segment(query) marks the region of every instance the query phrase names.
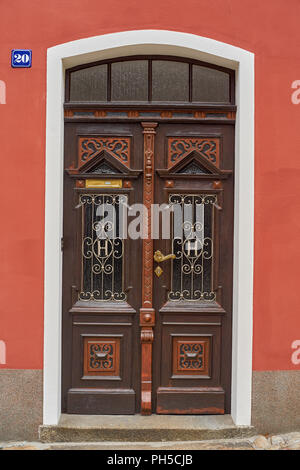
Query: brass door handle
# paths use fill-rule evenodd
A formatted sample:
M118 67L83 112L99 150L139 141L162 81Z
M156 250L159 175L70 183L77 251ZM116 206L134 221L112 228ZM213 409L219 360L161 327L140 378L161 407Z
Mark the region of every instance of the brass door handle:
M169 259L174 259L177 257L173 254L164 255L160 252L162 251L157 250L154 254L154 260L158 263L165 261Z

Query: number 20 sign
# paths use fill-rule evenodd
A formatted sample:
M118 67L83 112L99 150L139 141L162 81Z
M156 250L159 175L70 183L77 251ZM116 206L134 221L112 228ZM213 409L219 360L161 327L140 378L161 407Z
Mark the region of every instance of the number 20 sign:
M32 63L32 50L13 49L11 55L11 66L14 68L27 68L31 67Z

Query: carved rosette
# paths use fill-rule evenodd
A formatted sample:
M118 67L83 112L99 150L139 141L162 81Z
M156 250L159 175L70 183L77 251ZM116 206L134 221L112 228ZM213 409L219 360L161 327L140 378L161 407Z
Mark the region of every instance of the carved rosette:
M142 307L140 311L141 340L142 348L142 358L141 387L142 392L141 403L141 413L145 415L151 413L152 369L152 345L154 337L153 330L155 323L155 312L152 305L153 285L153 242L151 236L151 217L148 217L148 223L143 224L147 229L143 243L143 268ZM144 138L144 175L143 202L149 215L151 214L151 206L153 202L154 168L154 149L155 129L158 123L142 123Z

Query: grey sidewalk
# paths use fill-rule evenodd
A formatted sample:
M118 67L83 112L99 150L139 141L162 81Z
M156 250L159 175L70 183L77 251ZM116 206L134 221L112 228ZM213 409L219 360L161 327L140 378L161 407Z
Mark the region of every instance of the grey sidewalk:
M292 433L276 435L267 437L262 435L241 439L228 439L204 441L190 441L180 442L176 441L160 442L95 442L72 443L72 442L46 444L38 442L4 442L0 443L0 450L109 450L113 451L118 450L148 450L152 451L159 450L161 451L166 450L300 450L300 432L294 432Z

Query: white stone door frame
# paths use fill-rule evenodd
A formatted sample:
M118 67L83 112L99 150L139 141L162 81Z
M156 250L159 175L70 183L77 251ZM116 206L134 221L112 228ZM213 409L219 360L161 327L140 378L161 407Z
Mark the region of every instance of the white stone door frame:
M237 425L249 425L251 421L252 340L253 270L254 188L254 54L234 46L211 39L191 34L161 30L138 30L121 32L82 39L62 44L49 48L47 52L47 103L46 126L46 178L45 201L45 263L44 292L44 408L43 423L49 425L57 425L61 412L61 368L62 316L62 256L60 248L62 233L63 207L63 146L64 124L63 113L64 91L64 72L66 68L98 60L137 54L154 54L173 55L191 58L219 65L236 70L236 95L238 108L236 122L235 153L235 194L233 312L232 371L232 418Z

